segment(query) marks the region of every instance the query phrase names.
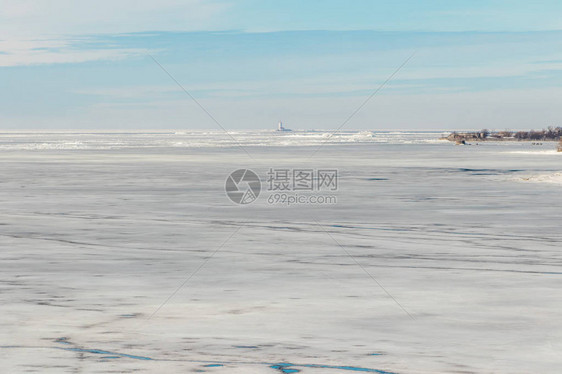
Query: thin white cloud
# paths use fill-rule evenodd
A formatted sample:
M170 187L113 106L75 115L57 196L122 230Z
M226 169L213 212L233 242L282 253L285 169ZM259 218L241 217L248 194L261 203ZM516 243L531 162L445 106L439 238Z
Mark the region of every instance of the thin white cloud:
M95 1L55 0L44 1L28 0L2 0L2 11L0 15L0 33L3 39L9 39L34 38L42 36L54 36L95 34L106 33L110 34L159 30L196 30L207 29L214 19L228 7L226 3L217 1L191 0L161 0L157 1L149 0L99 0Z
M89 61L122 59L132 55L144 54L144 50L128 48L108 48L104 46L89 49L77 48L76 41L84 35L115 34L159 30L200 30L208 28L214 18L226 8L225 3L217 1L191 0L121 0L117 1L111 0L83 1L65 0L36 1L32 0L2 0L0 6L0 66L12 66L63 63L77 63Z
M0 41L0 67L46 64L71 63L80 63L89 61L106 60L114 60L121 59L137 55L142 55L146 54L146 49L130 48L113 48L83 49L77 48L71 40L62 40L16 40Z

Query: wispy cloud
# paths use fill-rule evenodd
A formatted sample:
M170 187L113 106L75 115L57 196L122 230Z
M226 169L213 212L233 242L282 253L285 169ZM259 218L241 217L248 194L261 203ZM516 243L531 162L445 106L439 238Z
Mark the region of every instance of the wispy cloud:
M66 127L137 126L153 128L180 127L182 123L197 127L212 126L170 81L144 52L149 51L199 100L230 127L261 127L281 117L290 122L308 121L305 127L335 126L385 79L413 50L417 51L414 59L387 85L374 102L356 117L351 127L369 127L369 114L376 114L376 127L408 126L450 127L452 123L467 128L471 122L490 128L497 127L499 107L505 119L515 126L526 127L542 126L544 121L531 126L528 113L539 114L549 121L561 112L554 108L554 89L562 84L561 48L561 32L502 33L435 33L356 31L312 31L249 33L241 31L149 32L108 35L70 36L62 38L22 38L0 41L0 66L20 67L0 70L0 76L7 89L0 91L0 110L8 123L28 123L34 126L57 124Z
M0 66L6 67L13 66L47 64L74 63L81 63L90 61L111 60L115 60L122 59L133 56L137 56L146 54L147 49L137 48L109 48L101 44L96 47L91 45L87 48L83 48L81 45L83 41L72 39L46 39L42 40L38 39L28 40L16 40L0 41Z
M11 66L64 63L78 63L92 61L121 59L145 53L143 49L118 47L96 42L95 37L87 47L88 36L111 35L159 30L197 30L213 28L213 24L220 24L219 17L228 6L227 2L216 0L209 1L201 0L116 0L83 1L63 0L35 1L31 0L2 0L0 14L0 66Z
M213 20L229 7L226 2L214 0L161 0L157 1L147 0L99 0L95 1L53 0L46 1L24 0L3 0L0 16L0 35L4 38L35 38L46 35L50 37L59 36L95 34L110 34L159 30L196 30L207 29L216 23Z

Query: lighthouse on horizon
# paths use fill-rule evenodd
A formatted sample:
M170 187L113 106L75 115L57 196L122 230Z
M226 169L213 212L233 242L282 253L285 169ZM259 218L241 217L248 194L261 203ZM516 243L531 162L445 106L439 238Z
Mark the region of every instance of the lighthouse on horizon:
M283 128L283 124L281 120L280 122L279 120L278 127L277 131L293 131L289 129L288 129L284 127Z

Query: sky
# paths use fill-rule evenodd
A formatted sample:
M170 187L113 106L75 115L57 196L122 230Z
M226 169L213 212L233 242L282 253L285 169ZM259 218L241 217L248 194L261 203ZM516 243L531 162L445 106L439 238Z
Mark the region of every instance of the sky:
M52 0L0 0L0 130L37 129L217 129L217 125L158 65L151 56L227 129L274 129L279 119L293 129L335 129L377 89L377 93L345 126L349 129L528 129L562 125L562 86L562 1L479 0L437 1L433 0L355 1L185 0L104 0L92 1Z

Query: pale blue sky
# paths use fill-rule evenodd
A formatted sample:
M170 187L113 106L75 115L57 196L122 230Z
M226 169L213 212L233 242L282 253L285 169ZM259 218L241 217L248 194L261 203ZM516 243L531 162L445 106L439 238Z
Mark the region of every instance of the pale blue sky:
M280 1L122 0L92 2L0 0L0 129L70 129L74 128L115 129L216 128L212 121L168 78L146 54L150 53L227 128L269 128L282 118L292 128L335 128L414 51L415 56L378 95L346 126L350 129L387 129L536 128L562 124L562 107L558 102L562 89L562 2L556 1Z

